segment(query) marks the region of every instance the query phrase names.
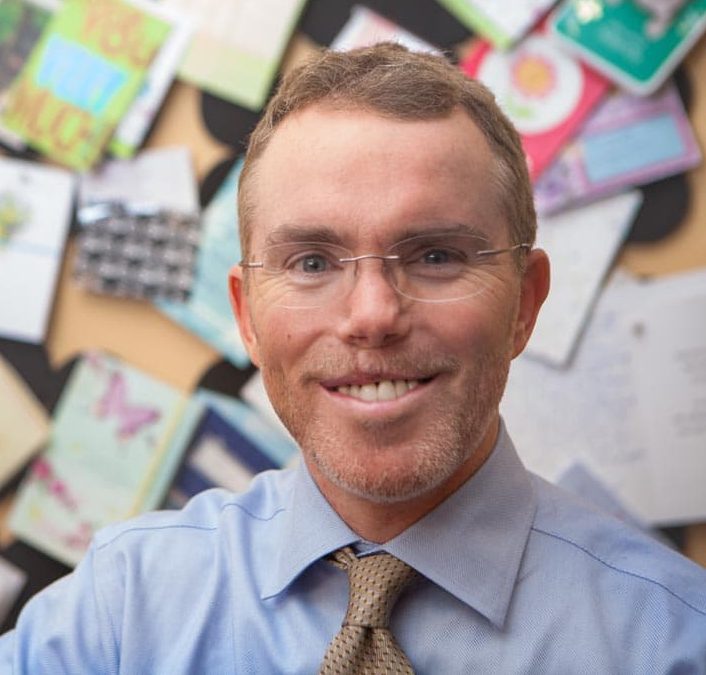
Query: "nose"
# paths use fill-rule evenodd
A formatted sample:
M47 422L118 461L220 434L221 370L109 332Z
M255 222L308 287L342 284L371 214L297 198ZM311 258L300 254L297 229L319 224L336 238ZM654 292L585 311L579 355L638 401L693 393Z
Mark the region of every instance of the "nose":
M345 311L345 316L340 325L340 337L348 343L365 348L376 348L393 343L403 338L409 331L409 313L407 309L408 300L396 292L383 259L361 259L354 263L355 269L350 270L351 278L348 293L339 300Z

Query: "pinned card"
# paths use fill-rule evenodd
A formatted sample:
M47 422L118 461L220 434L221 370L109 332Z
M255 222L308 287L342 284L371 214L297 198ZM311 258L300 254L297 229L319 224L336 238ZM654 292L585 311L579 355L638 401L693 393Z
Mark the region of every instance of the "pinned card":
M573 139L534 184L535 205L540 216L554 213L569 206L593 200L630 187L641 185L689 170L701 162L702 154L675 84L669 82L663 89L649 97L641 97L621 91L614 92L601 102Z
M33 463L27 477L19 489L9 520L10 529L20 538L68 565L75 565L83 555L95 531L105 525L156 507L160 504L173 477L185 446L202 411L202 407L171 387L113 357L97 352L85 356L76 366L56 409L51 439L47 449Z
M153 58L169 34L170 25L122 0L66 0L52 17L11 89L3 116L4 123L33 147L57 161L77 170L87 170L97 161L121 119L137 95Z
M671 74L706 29L706 0L570 0L561 5L550 21L550 30L562 45L575 53L622 87L638 95L647 95L656 91Z
M0 336L33 343L44 341L52 307L54 293L72 213L74 186L74 177L62 169L14 159L0 158Z
M560 49L542 29L538 29L511 51L501 52L484 41L477 42L460 65L465 73L483 82L495 95L500 106L513 122L521 136L531 178L535 180L554 159L564 144L575 134L578 127L608 91L608 80Z

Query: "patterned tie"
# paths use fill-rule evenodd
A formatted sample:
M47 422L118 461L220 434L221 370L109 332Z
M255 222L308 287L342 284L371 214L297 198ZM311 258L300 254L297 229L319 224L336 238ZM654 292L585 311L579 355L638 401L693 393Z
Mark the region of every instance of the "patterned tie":
M387 626L393 606L404 588L418 573L402 561L389 554L384 553L357 558L349 546L332 553L331 562L348 572L350 586L348 609L340 631L332 640L326 652L320 671L320 675L376 675L381 673L407 675L415 673Z

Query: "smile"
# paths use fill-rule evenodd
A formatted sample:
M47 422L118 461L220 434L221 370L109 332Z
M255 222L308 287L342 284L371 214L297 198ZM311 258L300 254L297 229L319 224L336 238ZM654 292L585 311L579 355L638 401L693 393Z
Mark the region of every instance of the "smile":
M386 401L393 400L402 396L419 385L420 381L415 379L409 380L400 379L402 380L387 380L359 385L344 385L336 387L335 391L341 394L366 402Z

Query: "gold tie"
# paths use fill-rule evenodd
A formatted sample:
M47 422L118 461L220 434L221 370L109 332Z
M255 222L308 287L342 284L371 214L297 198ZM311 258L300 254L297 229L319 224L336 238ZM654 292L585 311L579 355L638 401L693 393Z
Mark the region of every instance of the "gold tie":
M340 631L329 644L320 671L320 675L375 675L379 673L413 675L413 670L407 658L395 640L388 627L391 611L403 588L417 575L416 571L400 560L389 554L384 553L357 558L349 546L332 553L331 561L348 573L350 586L348 609Z

